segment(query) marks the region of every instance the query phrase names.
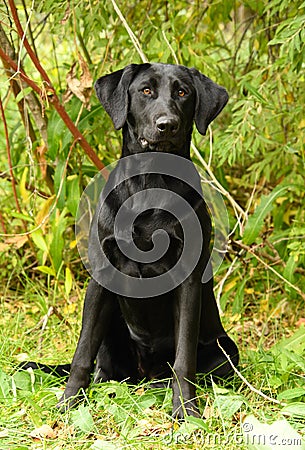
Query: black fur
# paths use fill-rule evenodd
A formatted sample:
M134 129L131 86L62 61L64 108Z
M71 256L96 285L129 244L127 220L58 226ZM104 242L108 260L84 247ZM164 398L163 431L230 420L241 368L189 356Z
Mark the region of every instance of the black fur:
M63 408L71 406L77 401L80 390L87 388L95 365L95 380L100 381L129 379L134 382L144 379L155 379L173 376L173 415L182 419L185 414L198 415L194 385L196 372L213 373L218 377L225 377L233 371L217 342L225 349L234 363L238 364L238 349L223 329L214 297L212 277L206 284L201 282L202 273L209 263L209 245L211 230L211 223L204 200L200 194L200 181L195 167L187 168L186 162L190 160L190 145L193 122L201 134L205 134L209 124L221 111L228 99L227 91L196 70L180 66L157 64L132 64L124 69L101 78L95 84L96 94L118 130L123 127L123 140L122 157L111 174L105 189L111 192L91 230L89 256L93 273L101 273L110 278L108 259L122 272L133 277L150 278L167 272L181 254L183 246L183 236L179 222L167 211L168 201L159 192L156 197L163 209L149 208L149 202L139 205L135 204L134 208L147 206L147 211L139 215L134 224L133 240L140 250L149 251L152 247L151 235L158 229L163 228L170 238L168 252L159 260L153 263L138 262L125 256L118 246L114 233L114 220L120 206L132 195L148 188L161 188L174 193L188 202L198 218L203 233L203 244L199 261L190 276L177 287L161 295L144 299L118 295L99 284L93 276L87 289L83 312L82 329L76 351L72 362L70 376L60 403ZM197 189L172 176L152 173L153 156L155 152L171 153L181 157L181 166L190 171ZM122 171L129 167L123 157L148 153L146 173L128 179L113 189L115 183ZM122 229L120 238L129 240Z

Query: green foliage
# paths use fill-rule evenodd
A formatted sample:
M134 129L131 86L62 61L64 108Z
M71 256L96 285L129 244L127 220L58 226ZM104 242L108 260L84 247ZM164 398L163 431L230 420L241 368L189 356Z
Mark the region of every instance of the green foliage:
M254 212L249 219L246 225L243 235L243 242L246 244L252 244L257 238L264 224L264 220L269 212L271 211L273 206L273 202L282 194L288 189L287 185L282 186L278 185L272 192L267 195L263 195L260 200L260 204L256 208Z
M301 329L289 338L284 338L266 351L247 348L248 358L247 363L242 370L242 376L248 380L246 385L238 376L227 384L216 385L207 375L197 388L198 401L205 418L188 417L184 423L173 423L169 417L171 406L171 387L155 388L147 383L137 386L131 386L124 382L109 382L96 385L92 384L85 401L72 411L59 415L54 406L62 391L59 386L62 381L38 371L16 372L10 375L0 370L0 393L3 405L0 415L0 424L6 433L0 434L2 448L10 448L11 443L22 445L30 445L31 437L39 435L42 431L50 433L50 437L44 440L48 447L53 449L88 448L97 449L125 447L142 448L146 445L156 448L199 448L258 449L263 450L276 447L286 439L290 439L289 448L293 445L302 449L304 445L302 438L305 413L305 388L301 378L304 371L304 328ZM303 366L289 357L286 361L282 356L284 348L291 354L299 355L303 362ZM21 414L23 418L22 431L18 419ZM24 407L20 411L20 403ZM9 415L4 411L10 411Z
M65 420L76 430L71 443L64 436L62 449L74 448L75 435L85 439L79 448L135 448L146 433L161 433L162 438L154 448L205 448L201 441L196 440L196 433L229 433L240 411L258 415L262 423L274 421L283 416L291 421L304 419L304 393L300 380L305 371L304 352L304 328L292 334L298 321L304 319L305 228L304 205L305 154L304 83L305 3L300 0L258 0L214 2L145 0L134 4L123 0L117 3L148 61L194 66L226 88L230 95L230 102L211 127L209 137L203 137L194 129L193 140L199 152L192 155L198 165L206 161L226 201L231 230L227 257L216 275L216 290L227 327L238 331L242 353L242 372L255 385L287 406L277 406L259 401L242 385L232 389L199 391L201 407L212 414L206 421L191 419L172 432L164 441L160 422L165 423L170 409L170 391L156 393L153 389L140 396L124 383L92 388L88 402ZM53 358L52 342L57 337L59 320L66 325L65 318L49 313L54 303L75 329L80 318L80 301L75 286L81 286L87 274L82 267L76 247L74 225L81 193L97 171L54 108L47 92L39 98L25 83L15 99L6 74L2 69L0 91L9 137L9 149L6 144L3 119L0 123L0 163L1 167L0 228L2 239L0 245L1 282L4 286L2 327L7 333L2 347L7 359L4 365L23 348L32 354L45 336L43 352ZM20 19L32 46L31 31L39 60L47 72L66 111L105 165L117 160L122 140L88 84L100 76L123 67L132 62L141 63L141 58L123 22L119 19L111 1L69 2L65 0L24 1L16 3ZM0 395L10 412L14 434L25 416L27 427L37 427L56 402L57 386L27 374L10 375L2 371L0 375ZM19 39L6 0L0 9L2 27L28 75L42 88L46 87ZM70 344L70 358L77 336L68 330L56 342L57 353ZM71 79L82 88L78 94L70 92ZM20 113L16 103L24 99L26 115ZM43 318L49 326L40 330L34 327ZM28 438L22 430L19 435L20 449ZM111 429L116 444L103 438ZM160 409L164 412L162 418L149 415ZM84 442L90 433L95 436L94 442ZM41 109L33 107L33 95ZM212 448L228 447L218 442ZM11 436L7 440L9 448L13 448ZM24 335L24 329L32 331L30 335ZM284 331L292 336L288 339L283 336ZM26 412L17 407L22 404Z
M81 405L77 410L73 411L72 410L71 417L72 421L77 428L84 433L89 433L93 430L94 426L94 422L92 416L89 411L89 408L85 406Z
M301 241L295 236L304 236L304 129L304 76L301 69L304 58L304 5L300 2L277 0L270 2L213 2L205 7L197 2L168 3L143 1L140 8L122 3L120 7L123 15L135 34L144 53L149 61L175 62L196 67L226 87L230 93L231 99L228 106L213 126L213 143L210 160L224 187L243 208L249 210L249 219L234 237L247 245L263 242L265 252L273 259L278 255L277 272L301 290L305 259ZM30 115L37 139L25 148L26 129L21 128L17 113L11 114L8 107L6 113L10 131L10 145L18 194L23 216L12 221L12 210L6 207L7 199L13 199L8 177L3 186L3 222L7 233L25 232L23 219L29 222L26 230L36 230L30 234L33 256L40 270L64 281L64 268L77 258L72 230L81 193L89 180L96 172L56 111L47 103L41 113L46 122L47 140L35 116ZM121 139L90 89L83 90L83 95L67 93L66 77L69 72L74 81L78 80L82 89L85 75L94 80L101 75L120 68L131 62L141 62L141 58L124 24L119 19L111 1L103 2L78 3L71 8L66 1L45 1L35 3L29 26L32 30L42 24L34 38L39 58L48 71L69 115L106 165L119 156ZM195 131L194 139L203 156L209 156L207 141ZM26 86L17 96L17 101L26 98L30 91ZM24 67L36 79L28 58L24 57ZM236 223L236 215L228 204L232 228ZM8 169L4 152L1 159L4 170ZM8 27L12 26L3 9L4 21ZM5 97L7 84L2 82L1 92ZM51 34L54 38L52 45L44 38ZM293 288L284 285L283 289L290 293ZM18 43L15 37L11 44L17 48ZM289 186L289 191L281 190L281 186ZM19 13L22 20L23 13L20 7ZM271 243L273 250L265 242Z

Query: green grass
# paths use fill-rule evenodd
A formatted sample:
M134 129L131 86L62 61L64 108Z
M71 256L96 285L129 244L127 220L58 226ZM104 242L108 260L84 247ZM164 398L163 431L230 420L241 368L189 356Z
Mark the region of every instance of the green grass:
M92 386L86 393L84 402L72 411L63 414L58 412L55 406L64 386L63 381L42 373L16 372L16 367L21 358L52 363L67 362L71 360L77 340L80 325L83 291L74 285L68 299L64 298L60 285L27 278L21 268L19 275L17 267L10 280L5 282L1 301L0 330L1 365L0 376L0 449L52 449L56 450L83 449L195 449L208 448L229 450L267 447L251 447L249 438L243 436L243 428L252 415L265 425L284 418L301 436L305 431L305 382L305 329L296 321L303 316L293 315L294 327L291 321L293 305L276 309L274 304L262 312L260 304L248 306L246 314L231 316L229 306L222 319L231 336L238 342L241 352L240 377L237 373L230 384L217 385L212 383L209 376L198 378L197 394L200 410L205 419L188 419L184 424L173 423L171 419L171 389L154 389L146 384L131 386L126 383L111 382ZM35 438L41 426L47 426L47 438ZM50 314L50 307L55 305L59 314ZM286 408L275 401L289 404ZM294 448L287 445L281 448Z
M50 98L36 98L42 107L42 117L30 113L30 120L36 132L36 140L30 146L28 122L23 126L9 83L1 80L0 90L9 132L10 146L6 145L3 123L0 119L1 204L0 221L0 284L0 450L35 449L197 449L201 448L267 450L261 441L271 433L286 440L286 445L272 446L272 450L300 450L301 445L296 445L294 430L304 436L305 411L304 378L305 374L304 289L305 258L304 247L304 76L301 69L304 62L303 26L304 2L264 1L253 2L207 2L203 9L202 2L147 2L144 8L133 7L131 2L118 2L124 17L122 25L113 11L112 2L104 2L102 10L99 2L76 2L70 12L69 2L23 2L27 8L17 7L23 26L29 33L32 28L39 59L49 75L58 94L64 93L66 73L74 65L77 77L81 76L82 66L80 56L85 60L94 79L142 59L139 50L130 40L129 24L149 61L174 62L196 67L228 89L231 101L205 138L194 132L193 157L223 193L228 210L232 242L227 257L217 273L224 326L239 345L241 356L239 371L230 385L217 386L212 384L210 378L198 379L197 397L204 420L188 420L182 424L171 422L171 389L157 391L145 386L110 383L91 387L83 404L67 414L60 414L55 406L64 386L64 382L42 374L16 373L17 364L24 359L54 363L71 361L80 329L82 304L85 285L72 277L84 279L72 231L80 192L96 172L51 106ZM117 159L121 140L92 93L90 113L76 96L63 106L107 165ZM18 55L22 49L22 63L29 76L38 82L41 78L33 68L24 48L17 39L16 27L6 8L0 6L4 32ZM11 155L21 216L14 198L7 154ZM41 231L32 234L30 243L24 241L24 231L34 229L41 222ZM48 427L49 438L34 438L42 424ZM48 139L40 131L45 116ZM257 433L243 435L245 424ZM51 204L54 193L57 200L56 209ZM43 142L47 143L48 151L44 154ZM42 28L41 18L48 17ZM24 8L30 17L26 22ZM13 235L17 249L10 240ZM43 169L46 163L48 178Z

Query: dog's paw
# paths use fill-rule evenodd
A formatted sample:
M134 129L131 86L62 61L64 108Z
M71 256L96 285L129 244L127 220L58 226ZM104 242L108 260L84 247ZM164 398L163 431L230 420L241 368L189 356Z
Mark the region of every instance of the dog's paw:
M188 400L190 401L186 401L183 405L180 401L177 405L173 404L173 407L172 416L174 420L182 421L188 416L196 417L199 418L201 417L197 406L195 401L193 400Z
M80 392L67 392L65 391L64 393L57 404L56 407L60 412L64 413L68 411L68 410L77 406L84 399L84 395Z
M93 382L95 383L95 384L109 381L112 379L108 374L108 373L101 368L96 368L94 374Z

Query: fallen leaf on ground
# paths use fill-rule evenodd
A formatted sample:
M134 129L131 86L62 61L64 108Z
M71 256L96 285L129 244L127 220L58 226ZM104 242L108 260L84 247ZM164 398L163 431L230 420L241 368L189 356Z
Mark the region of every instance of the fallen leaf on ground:
M301 327L303 324L305 327L305 318L300 318L296 323L296 327Z
M6 429L2 430L0 432L0 440L1 438L5 438L9 437L9 431Z
M55 432L54 431L49 425L45 424L40 427L33 430L30 434L31 438L35 439L36 440L50 439L54 439L57 437Z
M18 249L22 247L28 240L28 237L23 235L17 235L6 239L4 243L0 243L0 252L5 252L6 250L10 250L12 246Z

